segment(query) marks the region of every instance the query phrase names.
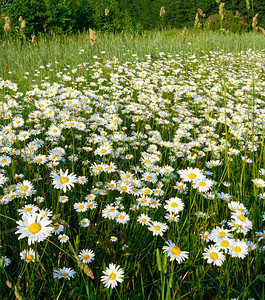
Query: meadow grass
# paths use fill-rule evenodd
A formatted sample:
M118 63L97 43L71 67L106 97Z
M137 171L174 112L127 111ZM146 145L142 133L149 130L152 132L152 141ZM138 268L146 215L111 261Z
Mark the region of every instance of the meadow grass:
M97 44L92 48L87 32L76 36L40 37L35 45L25 41L9 41L1 50L1 79L0 184L1 193L0 202L1 238L0 259L0 296L4 299L110 299L264 299L265 181L264 121L265 117L264 37L258 34L226 35L194 31L188 31L185 45L179 31L173 30L165 32L149 32L140 36L97 33ZM113 289L107 285L113 283L120 277L120 281ZM110 263L120 267L116 270Z

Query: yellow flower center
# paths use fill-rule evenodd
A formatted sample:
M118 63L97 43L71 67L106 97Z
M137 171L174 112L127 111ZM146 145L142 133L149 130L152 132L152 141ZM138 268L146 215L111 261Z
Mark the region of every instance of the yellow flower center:
M121 190L125 190L123 191L127 190L127 187L126 186L121 186Z
M125 217L122 215L118 217L120 218L118 219L124 220Z
M28 190L28 186L23 186L20 188L24 191L27 191Z
M54 129L52 130L54 134L55 133L57 132L57 129Z
M67 277L68 275L68 273L62 273L61 276L63 277Z
M2 159L2 163L8 162L7 161L7 159Z
M196 174L192 173L191 172L188 176L188 178L193 179L195 179L197 177Z
M228 247L229 246L229 242L225 240L220 243L222 247Z
M159 231L161 229L160 226L156 225L155 227L154 225L154 229L157 231Z
M109 276L110 281L111 280L115 280L116 278L116 274L115 273L111 273Z
M108 151L106 149L102 149L101 148L100 153L106 153Z
M80 208L80 210L84 208L84 206L83 205L79 205L78 208L79 210Z
M265 238L265 234L264 232L261 236L264 238Z
M237 247L234 247L234 252L239 253L241 252L241 248L239 246L235 246Z
M150 194L150 190L147 189L145 190L144 191L145 194Z
M63 185L64 184L68 182L68 178L66 177L60 177L60 181Z
M34 258L32 254L31 256L30 254L26 256L27 261L28 260L32 260Z
M109 210L110 212L114 212L116 210L114 208L110 208Z
M142 222L146 222L148 220L144 218L143 217Z
M90 256L88 255L84 255L84 259L89 260L90 258Z
M33 210L29 207L24 210L25 212L29 212Z
M211 251L210 256L213 260L217 260L218 258L218 254L214 252L212 252Z
M174 247L171 248L171 252L175 255L180 255L181 251L179 247L174 246Z
M245 222L246 218L242 215L239 215L238 218L243 222Z
M37 223L33 223L29 225L28 229L30 233L34 234L38 233L41 229L41 226Z
M103 168L99 166L95 168L97 169L95 170L102 170Z
M222 231L223 232L219 232L219 236L221 237L225 237L226 235L226 233Z
M262 184L261 183L257 183L257 187L262 187Z
M197 184L201 187L205 187L206 185L206 183L202 181Z
M127 173L124 177L127 179L129 179L131 176L128 174Z
M174 202L174 203L171 204L171 207L174 208L178 207L178 204Z
M150 176L147 177L148 180L152 180L153 178Z
M41 162L42 160L42 158L37 158L36 160L37 162Z

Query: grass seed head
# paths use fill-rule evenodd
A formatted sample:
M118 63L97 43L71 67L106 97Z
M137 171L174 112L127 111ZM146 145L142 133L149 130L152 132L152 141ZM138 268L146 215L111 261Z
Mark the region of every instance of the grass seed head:
M165 13L165 9L163 5L160 10L160 17L163 17Z
M257 20L259 14L257 13L253 18L252 29L253 27L254 32L257 32L258 31L257 24L258 23Z
M90 28L89 29L89 37L91 45L94 46L96 42L97 37L96 36L94 31Z
M3 27L4 30L7 35L11 29L11 21L9 17L7 15L5 18L5 23Z

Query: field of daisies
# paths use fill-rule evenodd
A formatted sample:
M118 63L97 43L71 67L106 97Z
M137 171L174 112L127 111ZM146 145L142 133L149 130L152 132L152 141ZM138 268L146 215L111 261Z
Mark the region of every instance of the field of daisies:
M24 79L31 86L23 92L18 84L6 76L0 79L0 234L0 291L1 299L243 299L264 299L265 203L265 144L265 52L248 50L235 53L211 51L198 57L187 52L169 53L160 52L155 60L148 54L141 60L135 54L130 61L107 56L103 50L92 62L66 66L57 71L53 80L41 74L47 70L54 70L57 62L38 66L31 78L27 73Z

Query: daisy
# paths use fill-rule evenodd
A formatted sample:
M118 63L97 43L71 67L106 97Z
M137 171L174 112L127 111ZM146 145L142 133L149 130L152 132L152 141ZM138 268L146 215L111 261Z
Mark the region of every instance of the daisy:
M166 204L167 203L164 207L169 213L172 213L177 214L182 211L183 211L184 207L184 204L180 198L176 197L172 198L168 199L170 200L166 200Z
M150 225L151 219L147 214L142 214L137 218L137 222L138 222L142 225Z
M243 228L246 227L250 229L252 228L252 222L245 216L243 215L245 214L239 213L240 214L236 213L232 213L231 217L233 217L231 218L237 222L237 224L238 224L242 226Z
M207 263L213 263L214 265L221 266L223 263L225 259L225 256L222 251L221 251L214 245L212 245L208 248L203 249L206 251L203 254L203 258L206 259L207 259Z
M87 203L83 202L78 202L80 203L75 203L73 206L76 211L79 212L83 212L87 211L88 207Z
M183 170L179 170L178 173L183 181L186 182L194 182L196 180L204 180L205 178L204 174L203 173L200 169L196 168L192 168L188 167L187 169Z
M61 203L65 203L69 200L68 196L60 196L59 201Z
M57 279L64 278L70 280L75 274L76 272L70 268L67 268L63 267L65 268L60 268L56 270L54 270L54 278L59 278Z
M82 185L85 185L83 184L87 183L87 178L84 176L79 176L78 179L78 183Z
M5 267L7 267L11 262L11 260L5 256L2 256L0 259L0 266Z
M193 184L193 188L195 188L200 192L206 192L210 189L211 189L215 182L215 181L208 179L204 178L204 179L194 181Z
M168 225L165 224L160 222L154 221L153 220L152 224L150 224L148 228L153 234L153 236L157 235L161 235L162 236L164 232L166 232L168 228Z
M19 215L23 215L24 213L28 213L37 212L39 208L37 206L29 204L30 205L25 205L22 209L18 209L18 211Z
M216 241L215 246L220 250L224 250L225 254L226 253L230 252L233 247L235 241L236 240L227 238L225 239L224 239Z
M89 263L93 261L95 257L95 255L93 251L88 249L83 249L85 250L82 250L78 256L83 263L86 264L84 263Z
M95 155L99 155L102 156L110 154L113 152L113 148L112 148L111 144L107 143L103 145L98 148L94 151Z
M179 216L172 213L167 213L165 216L165 218L169 223L174 222L179 222Z
M130 218L129 215L123 212L121 212L121 214L120 212L116 218L116 220L118 223L125 224L129 221Z
M26 213L22 215L22 220L15 222L19 225L18 227L19 231L16 231L16 234L22 234L17 239L21 239L25 237L28 237L28 244L30 245L36 242L40 242L44 240L49 236L50 236L53 229L53 227L49 226L53 222L46 217L43 219L41 214L38 214L35 212L31 213Z
M56 235L63 231L64 227L63 225L59 224L54 224L53 227L52 233Z
M215 228L211 231L210 236L209 236L212 241L216 242L220 240L223 240L228 238L232 238L234 236L231 234L231 230L225 229L222 227L217 227Z
M35 193L36 193L36 191L33 186L33 184L29 181L24 179L22 183L18 183L16 187L16 193L21 197L26 197L30 196Z
M79 223L81 227L88 227L90 225L90 221L86 218L82 219Z
M207 231L203 232L205 233L200 234L200 236L204 241L209 242L210 238L209 232Z
M3 155L1 156L0 157L0 165L1 167L8 166L11 162L11 158L9 156Z
M26 261L27 263L32 262L38 262L39 258L39 254L34 251L33 249L29 248L28 250L24 250L21 252L20 253L20 257L21 259Z
M230 251L231 256L234 257L238 257L242 259L247 255L249 250L248 251L248 246L246 242L241 240L236 240L231 250Z
M264 232L256 232L257 236L259 237L258 241L263 240L261 239L265 239L265 230L262 231Z
M66 243L69 239L69 237L67 235L63 234L61 235L59 235L58 238L61 243Z
M259 188L260 188L263 187L261 188L265 187L265 181L262 179L254 179L252 180L255 185Z
M167 246L163 246L163 253L168 253L166 254L170 257L170 261L176 260L179 264L189 258L189 252L183 251L181 251L179 247L178 247L170 240L166 242Z
M117 242L118 238L114 236L111 236L110 241L113 242Z
M108 268L102 273L106 275L101 276L101 280L103 283L105 287L109 288L109 287L113 288L123 281L124 273L123 269L116 265L111 263Z
M73 184L77 182L76 175L72 173L70 174L68 174L68 170L67 169L64 173L62 169L60 169L60 174L53 172L52 172L50 176L53 178L53 183L52 183L56 189L62 189L65 193L68 188L69 190L75 185Z

